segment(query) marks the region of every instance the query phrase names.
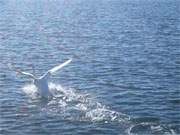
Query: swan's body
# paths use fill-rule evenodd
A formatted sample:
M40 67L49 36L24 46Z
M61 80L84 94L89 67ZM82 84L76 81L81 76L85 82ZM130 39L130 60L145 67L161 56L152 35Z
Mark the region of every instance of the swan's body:
M43 97L46 97L47 98L51 96L51 92L49 90L48 81L49 75L50 77L49 72L48 74L44 74L46 75L39 78L34 79L33 82L37 89L39 94Z
M15 71L18 73L25 75L31 78L32 80L33 78L33 82L37 89L39 94L40 94L41 97L43 97L47 98L51 96L52 96L52 95L49 89L48 82L49 77L55 72L62 68L63 67L68 64L73 60L70 59L68 60L62 64L59 65L49 70L42 76L38 78L37 78L32 74L31 73L23 72L19 70L16 69ZM11 68L12 70L12 65Z

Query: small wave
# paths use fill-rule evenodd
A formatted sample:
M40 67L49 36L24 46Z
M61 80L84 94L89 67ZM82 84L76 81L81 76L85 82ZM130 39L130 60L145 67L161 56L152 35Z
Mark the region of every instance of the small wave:
M150 135L176 135L176 134L173 129L169 129L171 128L158 124L154 123L150 123L146 122L148 123L141 123L133 125L128 129L128 134L131 135L147 135L145 134Z
M105 107L102 107L98 108L91 110L90 111L86 113L86 118L88 118L92 121L105 121L106 124L108 121L115 121L119 122L128 121L130 119L127 115L114 111L107 109Z

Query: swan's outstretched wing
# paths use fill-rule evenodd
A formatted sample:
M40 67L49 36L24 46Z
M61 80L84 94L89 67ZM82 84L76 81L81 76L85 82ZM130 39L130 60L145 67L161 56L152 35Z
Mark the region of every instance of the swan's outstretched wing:
M16 70L17 73L28 76L29 77L35 79L35 76L33 74L25 72L18 70Z
M33 74L21 71L20 69L15 68L12 64L8 64L8 67L12 70L18 73L19 74L25 75L31 78L35 79L35 76Z
M71 59L70 59L65 62L49 70L48 72L52 74L62 68L68 64L73 60Z

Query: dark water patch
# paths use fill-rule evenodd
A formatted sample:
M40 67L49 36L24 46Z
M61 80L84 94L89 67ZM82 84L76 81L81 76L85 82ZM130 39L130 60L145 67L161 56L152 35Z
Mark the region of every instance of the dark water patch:
M180 99L172 99L168 101L171 102L169 103L180 105Z
M138 118L132 118L131 121L135 123L144 123L142 122L147 123L145 122L158 123L160 121L159 118L151 117L142 117Z

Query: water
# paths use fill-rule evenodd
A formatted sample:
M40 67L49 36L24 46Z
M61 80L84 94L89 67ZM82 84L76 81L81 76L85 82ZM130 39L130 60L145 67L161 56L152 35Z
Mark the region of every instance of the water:
M20 0L0 0L0 110L0 134L4 135L45 134L53 134L74 135L85 134L108 135L171 134L180 134L180 24L180 2L177 0L88 0L56 0L52 1L48 0L28 0L24 1ZM36 74L41 75L50 68L64 61L73 56L73 62L62 70L52 77L49 85L55 96L51 99L47 100L39 98L35 93L35 89L28 78L22 76L18 76L7 68L7 63L12 63L18 68L26 70L25 71L32 72L32 65L34 65Z

